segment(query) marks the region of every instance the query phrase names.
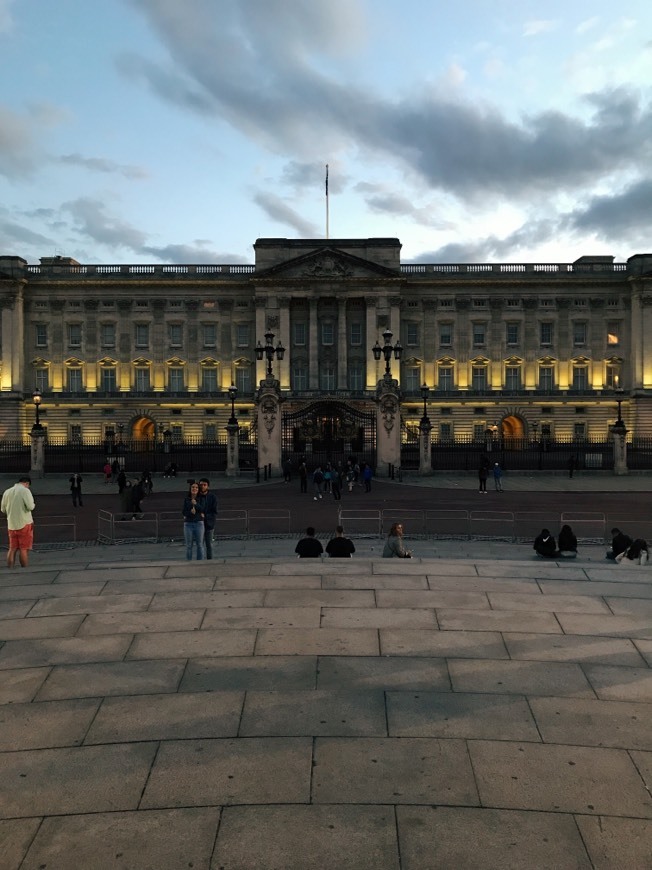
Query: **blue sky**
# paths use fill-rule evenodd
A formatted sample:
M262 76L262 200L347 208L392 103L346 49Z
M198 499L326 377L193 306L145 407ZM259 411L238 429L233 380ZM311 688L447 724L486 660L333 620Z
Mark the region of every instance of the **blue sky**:
M267 0L0 0L0 253L20 255L30 262L59 253L86 263L252 263L257 237L324 238L326 226L325 165L329 164L330 238L399 237L405 262L570 262L585 254L612 254L619 261L652 248L652 4L647 0L546 0Z

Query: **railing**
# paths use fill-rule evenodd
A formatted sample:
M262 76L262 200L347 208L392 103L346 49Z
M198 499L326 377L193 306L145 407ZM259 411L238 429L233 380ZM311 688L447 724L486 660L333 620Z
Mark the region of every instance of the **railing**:
M597 263L577 263L563 264L545 263L511 264L507 263L493 264L401 264L400 269L403 274L422 275L432 274L459 275L476 275L480 273L488 273L494 276L506 276L511 277L514 273L533 274L557 274L565 275L593 273L593 274L623 272L627 271L627 263Z
M256 269L254 265L246 264L202 265L138 265L87 265L50 264L46 265L29 265L24 269L30 276L43 277L64 277L84 279L91 277L111 278L115 277L120 278L131 275L149 275L155 278L183 278L194 279L200 277L209 278L215 275L230 277L245 277L254 273Z

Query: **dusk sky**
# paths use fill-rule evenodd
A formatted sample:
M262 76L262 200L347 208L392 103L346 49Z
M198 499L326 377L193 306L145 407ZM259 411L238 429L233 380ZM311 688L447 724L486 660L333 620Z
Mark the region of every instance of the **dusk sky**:
M399 237L403 262L570 262L585 254L610 254L618 260L652 250L652 2L646 0L387 0L0 0L0 254L20 255L31 263L58 254L87 263L253 263L257 237L324 238L326 229L325 164L329 164L330 238Z

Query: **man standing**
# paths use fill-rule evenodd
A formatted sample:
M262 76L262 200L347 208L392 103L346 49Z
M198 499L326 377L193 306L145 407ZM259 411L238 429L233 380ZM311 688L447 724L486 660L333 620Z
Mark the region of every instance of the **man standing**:
M307 493L307 468L306 463L303 458L299 466L300 490L301 493Z
M80 507L83 507L82 496L82 490L81 486L82 482L82 476L78 473L74 473L69 479L73 506L77 507L78 502Z
M28 566L28 555L33 545L33 520L31 511L35 509L35 501L30 490L31 480L28 476L22 476L16 484L8 489L3 494L0 509L7 517L9 541L9 547L7 557L7 564L10 569L14 567L16 554L18 553L20 566L24 568Z
M493 468L493 473L495 488L496 492L503 492L502 483L502 470L499 463L495 461Z
M326 546L326 553L331 557L337 557L350 558L355 551L355 547L352 541L344 536L344 528L339 524L336 528L336 536L329 541Z
M213 536L218 506L217 498L215 494L209 491L210 481L206 478L199 479L199 495L205 497L204 512L204 524L205 528L204 543L206 559L213 559Z

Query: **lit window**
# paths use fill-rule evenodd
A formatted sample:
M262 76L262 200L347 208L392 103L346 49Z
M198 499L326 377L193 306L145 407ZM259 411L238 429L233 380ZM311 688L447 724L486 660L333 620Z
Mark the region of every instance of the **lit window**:
M607 345L614 346L619 344L619 324L615 322L609 322L607 328Z
M184 381L184 372L183 368L177 367L171 367L168 371L168 388L170 392L183 392L185 388Z
M620 366L613 364L607 364L606 369L606 379L605 386L609 389L618 389L620 385Z

